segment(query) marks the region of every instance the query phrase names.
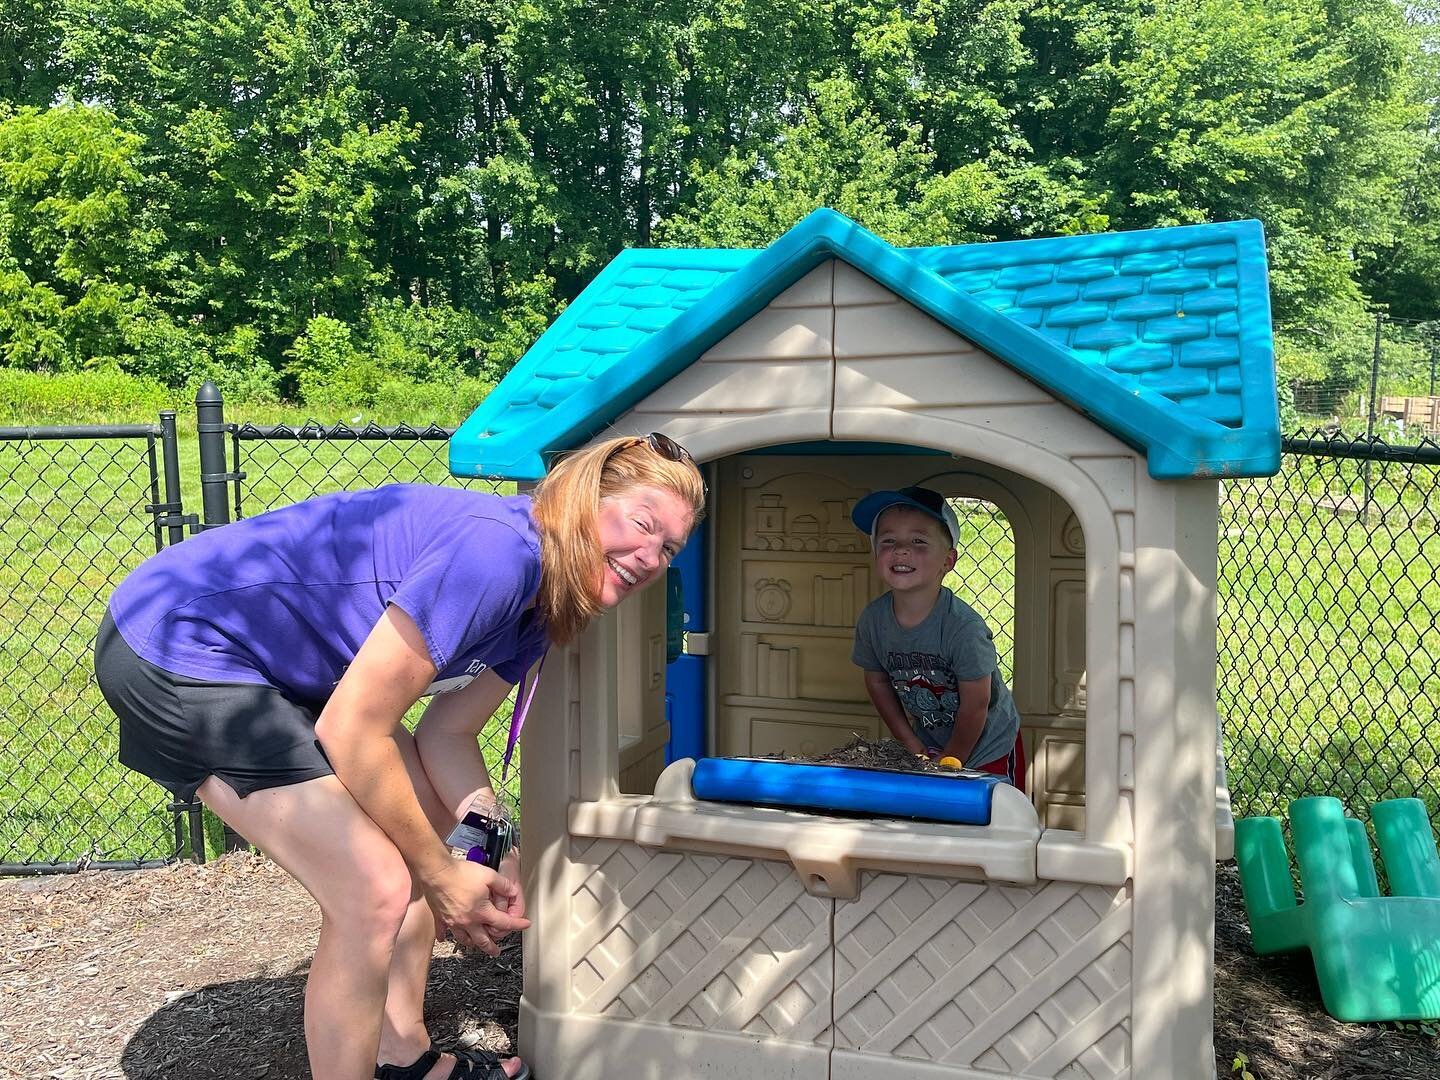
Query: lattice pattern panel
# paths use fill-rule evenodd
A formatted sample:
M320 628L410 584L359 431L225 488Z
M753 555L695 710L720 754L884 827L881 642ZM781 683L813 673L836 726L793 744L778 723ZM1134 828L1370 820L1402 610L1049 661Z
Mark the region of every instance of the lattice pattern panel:
M836 1047L887 1057L907 1058L1025 1077L1122 1080L1130 1076L1131 958L1131 905L1127 891L1062 883L1026 888L908 876L871 874L864 876L858 900L836 906Z
M796 1042L819 1041L828 1031L831 998L830 903L805 894L790 864L650 851L628 842L574 840L571 853L577 880L572 906L572 998L576 1011L612 1018L640 1020Z

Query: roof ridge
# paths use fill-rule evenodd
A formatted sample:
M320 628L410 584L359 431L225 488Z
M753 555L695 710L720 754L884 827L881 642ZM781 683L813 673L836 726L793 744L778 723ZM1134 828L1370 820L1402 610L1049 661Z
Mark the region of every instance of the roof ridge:
M1248 473L1269 468L1278 451L1263 233L1257 221L936 247L897 248L832 209L817 209L765 249L626 249L608 264L543 335L451 440L452 471L480 474L487 468L531 480L543 474L543 453L581 443L694 360L825 259L838 257L983 348L1147 454L1153 476Z

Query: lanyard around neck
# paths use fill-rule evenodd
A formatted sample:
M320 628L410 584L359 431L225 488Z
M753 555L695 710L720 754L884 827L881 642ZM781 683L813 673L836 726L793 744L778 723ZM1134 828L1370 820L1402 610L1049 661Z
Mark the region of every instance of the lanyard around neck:
M536 689L538 685L546 657L543 654L531 678L528 673L522 679L516 698L516 705L513 711L503 760L501 782L505 781L514 751L519 739L523 725Z

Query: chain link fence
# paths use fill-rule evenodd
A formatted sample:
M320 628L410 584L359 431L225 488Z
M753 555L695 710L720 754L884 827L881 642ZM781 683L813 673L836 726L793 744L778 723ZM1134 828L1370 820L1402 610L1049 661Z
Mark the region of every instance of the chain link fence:
M89 655L105 600L124 574L165 543L181 542L186 527L213 527L322 493L399 482L453 484L510 495L515 485L451 478L444 458L449 432L442 428L225 425L216 400L211 416L201 413L199 474L205 520L182 512L178 459L172 417L159 427L0 429L0 566L5 596L0 626L0 871L76 869L88 865L141 865L201 851L198 809L173 805L163 790L115 763L114 724L93 682ZM1428 438L1414 447L1316 432L1287 440L1278 477L1225 482L1221 504L1218 696L1236 814L1283 814L1290 799L1307 794L1336 794L1360 817L1375 799L1417 795L1440 817L1440 684L1432 644L1440 639L1440 446ZM988 620L1007 679L1013 674L1014 540L1003 514L987 501L956 499L963 534L953 587ZM508 703L483 735L486 758L497 778L508 722ZM512 768L506 788L515 796L519 770Z
M1307 357L1303 348L1291 348L1282 369L1291 371L1285 382L1294 407L1294 424L1327 424L1332 431L1356 434L1378 435L1392 443L1410 443L1424 437L1440 437L1440 327L1440 323L1393 319L1377 313L1369 323L1356 323Z
M113 717L93 681L92 646L110 591L129 571L161 547L165 507L160 501L157 444L161 428L0 428L0 670L0 871L73 870L86 866L143 865L173 858L183 847L167 792L116 763L117 737Z
M1286 440L1281 473L1274 478L1226 481L1221 506L1219 561L1219 706L1235 813L1239 815L1285 815L1289 800L1303 795L1334 794L1362 821L1374 800L1410 796L1425 799L1433 822L1440 813L1440 726L1436 722L1440 685L1435 656L1440 626L1440 447L1428 438L1417 446L1391 446L1380 440L1311 433Z
M998 506L985 500L970 498L953 498L948 500L960 526L956 565L943 584L973 608L984 620L993 637L1000 672L1008 685L1013 685L1015 630L1015 545L1010 523Z

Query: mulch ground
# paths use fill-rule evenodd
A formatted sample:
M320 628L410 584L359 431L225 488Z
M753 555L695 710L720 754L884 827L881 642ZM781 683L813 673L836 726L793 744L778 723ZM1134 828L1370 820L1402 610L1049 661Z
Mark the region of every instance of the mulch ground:
M307 1076L302 1025L304 975L318 930L318 912L306 894L274 864L257 855L233 854L204 866L184 864L164 869L0 880L0 1076L76 1080L96 1078L301 1080ZM1217 878L1215 1041L1219 1077L1239 1077L1232 1064L1243 1053L1254 1080L1440 1080L1440 1040L1412 1026L1340 1024L1324 1013L1308 956L1258 958L1252 955L1236 872L1225 865ZM451 945L437 945L426 1004L436 1041L508 1050L514 1037L521 976L519 940L512 940L498 959L457 953Z
M1219 1076L1239 1076L1232 1068L1238 1054L1247 1057L1249 1071L1259 1080L1440 1080L1440 1037L1428 1033L1418 1024L1344 1024L1325 1014L1309 953L1259 957L1252 952L1238 874L1233 863L1217 866L1215 962L1215 1045Z
M260 856L236 853L200 867L189 863L156 870L82 872L77 875L0 880L0 1076L64 1080L125 1077L131 1080L251 1080L298 1080L308 1077L301 1020L305 975L318 933L320 913L306 893L276 865ZM446 1043L508 1050L515 1033L521 976L520 947L517 938L507 943L498 960L461 954L448 944L437 945L426 997L432 1035Z

